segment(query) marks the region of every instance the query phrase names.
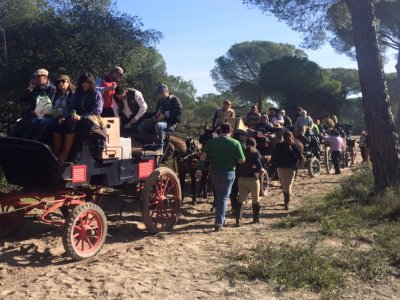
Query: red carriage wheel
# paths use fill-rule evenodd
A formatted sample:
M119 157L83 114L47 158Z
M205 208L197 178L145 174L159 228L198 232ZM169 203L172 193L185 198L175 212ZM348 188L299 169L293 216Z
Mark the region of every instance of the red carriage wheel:
M25 209L16 209L15 205L20 201L18 200L12 201L8 201L5 199L0 202L0 238L3 238L9 236L14 233L20 228L22 220L25 214Z
M91 203L85 203L75 207L69 215L66 221L63 237L63 245L68 255L77 260L91 257L95 255L99 252L105 241L107 232L107 223L105 215L101 208L95 204Z
M148 231L152 233L157 233L163 231L168 231L172 230L177 221L179 215L181 204L181 189L178 178L174 172L170 169L165 167L158 167L147 179L141 197L141 212L143 221Z

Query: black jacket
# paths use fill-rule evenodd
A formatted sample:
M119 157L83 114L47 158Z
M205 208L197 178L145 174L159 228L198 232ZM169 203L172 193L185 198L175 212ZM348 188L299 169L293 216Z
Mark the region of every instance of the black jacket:
M251 152L246 149L244 152L245 156L245 162L242 164L238 164L238 176L245 177L256 177L256 173L260 172L262 168L261 157L261 156L258 150L254 151L256 152Z
M181 122L182 121L182 117L183 109L181 102L176 96L170 94L167 99L159 99L156 106L156 113L162 112L160 113L166 114L166 119L169 125L171 126Z
M286 168L297 169L297 166L298 162L302 160L302 156L300 147L298 145L294 144L289 147L286 143L282 142L281 142L276 145L271 157L273 165L278 168Z

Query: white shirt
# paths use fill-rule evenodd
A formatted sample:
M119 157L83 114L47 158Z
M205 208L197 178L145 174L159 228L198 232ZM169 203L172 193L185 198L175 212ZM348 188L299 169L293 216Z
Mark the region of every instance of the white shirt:
M141 92L135 89L134 88L135 94L135 99L139 106L139 110L137 114L135 115L134 119L137 120L142 117L147 110L147 105L145 101ZM123 112L126 117L128 118L131 116L132 112L127 102L127 94L126 97L122 100L124 104ZM115 102L114 97L112 101L112 106L114 113L114 117L119 117L119 107Z

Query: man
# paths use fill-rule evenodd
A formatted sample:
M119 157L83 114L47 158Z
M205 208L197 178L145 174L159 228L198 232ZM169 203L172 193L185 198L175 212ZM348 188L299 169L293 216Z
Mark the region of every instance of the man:
M280 111L280 115L282 116L284 121L283 126L283 127L288 128L292 126L292 121L290 117L286 115L286 113L284 109L281 109Z
M256 105L252 105L250 111L246 114L245 121L245 125L252 129L255 129L255 126L260 122L261 114L259 113Z
M144 134L153 133L155 132L157 135L159 147L160 148L155 150L157 154L162 155L164 146L165 133L168 131L173 131L176 129L176 125L181 122L182 118L183 108L181 103L179 99L175 96L169 93L168 85L162 84L157 88L157 94L159 95L159 99L156 106L156 110L151 120L148 120L141 122L138 128L139 132Z
M267 114L263 114L261 117L260 121L257 125L255 129L256 131L260 131L265 133L266 132L270 132L273 126L269 121L268 115Z
M202 173L201 169L204 165L204 162L209 155L210 159L211 178L214 186L215 196L216 211L214 228L217 232L223 227L225 216L227 203L235 177L235 168L237 163L244 163L245 159L243 151L240 142L229 137L231 131L231 127L230 123L222 123L220 126L220 137L210 140L205 147L205 151L201 154L199 163L200 169L196 173L196 178L201 178Z
M212 127L214 130L221 124L225 122L225 118L229 118L227 117L234 118L235 116L235 111L231 108L232 104L231 101L227 100L224 100L223 102L223 106L216 111L212 120Z
M112 105L115 117L120 117L121 126L122 128L127 127L137 128L138 125L141 118L147 110L147 105L145 101L141 92L135 89L131 88L126 88L122 86L117 86L115 89L115 93L113 97L113 101Z
M101 81L95 83L100 86L98 89L102 94L103 98L103 110L101 116L104 117L114 117L114 112L112 107L114 91L120 80L124 76L124 72L122 68L118 66L114 66L110 71L108 75Z
M15 128L11 134L11 136L27 138L32 138L36 128L35 124L37 123L37 119L42 119L45 114L50 113L52 108L51 101L56 91L56 87L50 84L48 78L49 72L45 69L38 69L33 73L33 77L30 81L26 92L22 98L22 102L28 102L28 107L21 113L22 120L18 122Z
M304 136L305 132L307 128L311 129L313 126L313 121L311 117L307 115L307 111L305 111L304 109L300 111L300 115L296 120L293 126L294 127L294 131L296 136Z
M270 108L269 109L269 115L268 115L270 123L274 126L283 126L284 122L284 118L282 116L279 112L279 110L273 107L272 107Z

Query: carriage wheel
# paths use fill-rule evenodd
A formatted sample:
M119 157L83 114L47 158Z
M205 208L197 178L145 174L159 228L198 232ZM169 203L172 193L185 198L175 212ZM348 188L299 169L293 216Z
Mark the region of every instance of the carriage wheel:
M3 238L9 236L17 231L21 226L21 222L25 214L25 210L21 209L16 211L15 207L16 201L3 201L3 203L0 203L0 238Z
M267 171L265 170L264 172L260 173L259 177L260 183L260 191L259 195L260 197L264 197L267 196L269 187L269 177Z
M147 179L141 197L141 210L142 218L147 230L152 233L157 233L163 231L171 231L178 219L182 199L181 194L181 189L178 178L174 172L168 168L164 167L158 167Z
M69 215L66 221L63 236L63 243L66 253L73 258L77 260L88 258L94 256L99 252L105 241L107 232L107 222L103 210L95 204L91 203L85 203L75 207Z
M333 174L334 170L333 162L332 161L331 154L332 152L330 147L326 146L324 154L324 159L325 167L327 174Z
M318 159L314 157L312 157L307 163L307 165L308 171L311 177L316 177L320 175L321 169L320 163Z

